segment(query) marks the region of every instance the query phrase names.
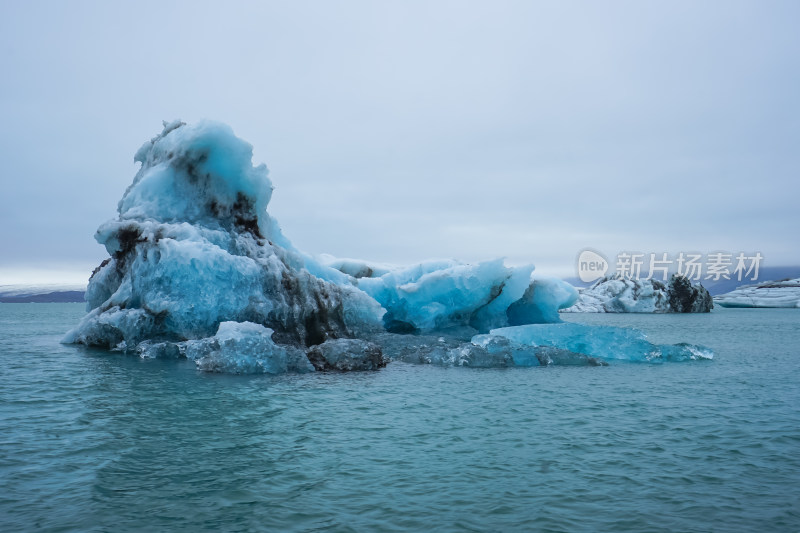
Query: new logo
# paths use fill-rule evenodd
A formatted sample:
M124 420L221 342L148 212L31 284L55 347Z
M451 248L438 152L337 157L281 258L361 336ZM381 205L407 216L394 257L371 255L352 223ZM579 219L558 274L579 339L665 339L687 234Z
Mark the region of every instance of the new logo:
M601 278L605 275L609 268L608 260L600 254L590 249L585 249L579 253L577 264L578 275L581 281L586 282L591 282Z

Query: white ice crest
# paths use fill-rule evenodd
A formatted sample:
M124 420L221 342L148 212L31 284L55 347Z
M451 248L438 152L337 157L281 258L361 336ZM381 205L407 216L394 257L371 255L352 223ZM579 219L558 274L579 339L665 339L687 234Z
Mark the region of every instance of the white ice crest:
M591 282L601 278L608 272L608 262L606 258L594 251L586 249L579 254L577 267L579 278L584 282Z

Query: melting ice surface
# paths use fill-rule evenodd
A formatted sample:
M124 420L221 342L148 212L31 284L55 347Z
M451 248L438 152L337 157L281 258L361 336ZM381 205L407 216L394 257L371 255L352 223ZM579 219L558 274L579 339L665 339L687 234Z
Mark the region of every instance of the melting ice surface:
M560 324L536 324L491 330L491 336L498 336L520 344L531 346L548 346L588 355L606 360L649 361L655 362L712 359L714 354L707 348L689 344L667 345L656 345L647 341L644 334L635 329L601 326L592 326L570 323Z
M577 298L576 289L563 281L533 276L534 266L509 267L501 259L471 265L455 261L431 261L401 268L350 259L318 258L296 250L267 211L273 188L265 165L252 166L252 146L235 136L229 126L208 121L189 126L176 120L138 150L134 159L142 165L118 205L118 217L100 226L95 237L110 255L92 274L86 294L88 313L63 341L137 353L143 357L185 357L194 360L201 370L240 373L267 373L379 369L392 360L431 364L485 367L563 364L603 365L608 360L652 361L712 358L709 349L685 345L659 346L648 343L642 334L632 330L559 324L558 310L571 306Z

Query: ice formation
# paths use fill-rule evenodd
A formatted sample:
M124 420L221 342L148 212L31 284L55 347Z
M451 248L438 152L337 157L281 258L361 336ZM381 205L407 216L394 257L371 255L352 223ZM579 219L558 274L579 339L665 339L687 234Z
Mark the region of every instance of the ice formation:
M359 339L347 339L341 338L328 340L321 344L311 347L307 353L307 358L316 370L335 370L342 371L365 370L376 370L385 366L389 362L384 356L380 346L371 342Z
M469 326L482 333L492 328L540 322L559 322L557 310L571 306L577 297L577 291L570 285L560 280L547 278L531 279L534 266L508 267L500 259L472 265L453 261L431 261L388 271L380 275L370 267L374 274L353 280L354 284L381 304L387 311L383 319L387 330L400 333L422 333L445 330L449 328ZM351 260L345 266L353 266Z
M189 126L176 120L138 150L134 159L142 165L118 205L118 217L101 225L95 237L111 255L92 274L86 293L88 313L63 341L137 353L143 357L185 357L195 361L201 370L240 373L272 373L324 370L374 370L385 366L388 359L447 365L476 366L533 366L553 364L603 364L603 359L616 358L604 350L582 351L563 341L547 346L537 338L506 334L526 325L559 323L558 310L571 306L578 296L573 287L559 280L532 277L533 266L507 267L501 259L471 265L454 261L433 261L402 267L324 256L318 259L295 249L266 211L273 191L266 165L252 166L252 146L236 137L228 126L208 121ZM653 349L641 343L634 347L641 352L625 359L646 359ZM583 336L592 332L564 329Z
M235 373L282 373L287 371L306 372L314 370L302 349L289 345L279 345L272 341L273 331L261 325L248 322L222 322L215 336L199 340L188 341L176 344L179 350L179 355L183 355L195 361L200 369L208 371ZM149 348L144 354L153 349Z
M672 313L709 312L713 307L712 297L701 284L694 285L687 277L673 275L667 283L653 279L640 280L624 278L618 275L601 278L591 287L581 290L576 304L562 311L574 313L582 312L635 313Z
M520 345L537 346L547 346L578 353L606 360L644 361L653 362L713 359L713 352L705 347L691 344L661 345L650 343L644 334L634 329L603 326L593 326L571 323L559 324L535 324L517 327L496 329L490 332L490 337L503 337Z
M740 287L731 292L714 297L714 301L722 307L757 308L800 308L800 278L775 281L769 281L754 285Z
M432 364L442 366L464 366L476 368L499 367L529 367L555 365L580 366L607 366L606 361L583 354L551 346L539 346L532 344L522 344L498 335L481 334L475 336L468 342L461 342L456 339L445 337L419 337L382 339L384 349L391 359L416 364Z
M273 329L276 343L312 346L336 337L354 337L380 328L383 311L378 303L346 281L348 277L295 250L266 211L272 190L265 165L251 166L252 147L234 136L228 126L207 122L190 127L179 122L165 125L163 132L139 149L135 158L142 166L118 205L119 217L102 225L95 236L111 255L92 273L86 295L89 313L64 341L131 350L142 341L155 339L176 342L213 336L222 322L252 322Z

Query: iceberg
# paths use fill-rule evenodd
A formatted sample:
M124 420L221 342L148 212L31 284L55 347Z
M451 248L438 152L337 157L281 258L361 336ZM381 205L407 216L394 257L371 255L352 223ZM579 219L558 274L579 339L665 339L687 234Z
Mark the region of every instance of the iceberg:
M174 120L136 152L135 159L141 166L117 206L118 216L100 226L94 237L110 254L92 273L86 290L87 314L62 340L150 357L185 357L195 362L200 370L212 372L253 373L377 370L391 360L457 366L535 366L555 364L601 364L604 356L563 345L523 342L496 333L534 324L559 324L558 310L572 306L579 297L574 287L560 280L536 276L533 265L507 266L501 259L472 264L451 260L428 261L404 267L329 256L316 257L296 249L267 210L273 190L266 165L252 165L252 146L235 136L229 126L207 120L193 125ZM576 336L592 332L574 329Z
M595 313L685 313L710 312L713 307L713 300L707 290L700 284L693 284L686 276L673 275L667 283L653 279L632 279L615 275L602 278L590 287L580 291L576 303L561 312L574 313L588 312Z
M662 345L650 343L642 332L633 329L604 326L593 326L571 323L537 324L508 328L495 329L490 332L490 337L502 337L521 345L534 346L545 346L582 354L604 360L615 360L641 362L684 361L713 359L713 352L706 347L690 344Z
M376 301L349 283L345 275L296 250L282 234L278 224L265 211L273 190L265 165L251 166L252 146L235 137L228 126L207 121L191 127L177 121L166 125L162 133L144 145L134 157L142 166L118 204L118 218L102 225L94 236L111 255L92 273L86 293L89 314L63 338L65 342L132 350L143 340L181 342L214 336L222 322L251 322L272 329L275 342L299 346L319 344L330 338L355 337L381 327L380 319L385 312Z
M259 373L278 374L289 371L306 372L314 370L304 352L296 347L278 345L272 339L273 331L259 324L248 322L224 322L219 325L217 333L212 337L200 340L187 341L176 345L181 354L196 362L199 369L211 372L220 372L242 374L255 374ZM169 347L169 342L161 344Z
M723 307L750 308L800 308L800 278L764 282L759 284L742 286L728 293L716 296L713 301Z
M577 291L570 285L560 280L548 278L532 279L533 265L518 267L505 266L502 259L470 265L454 261L432 261L390 271L380 276L355 279L355 285L379 302L387 311L383 319L386 330L401 333L426 333L456 327L468 326L480 332L486 332L493 328L540 322L559 322L558 310L572 305L577 297Z
M365 370L376 370L386 366L389 361L383 354L382 349L377 345L371 342L359 339L341 339L329 339L321 344L311 347L307 353L307 358L316 370L335 370L342 371Z

